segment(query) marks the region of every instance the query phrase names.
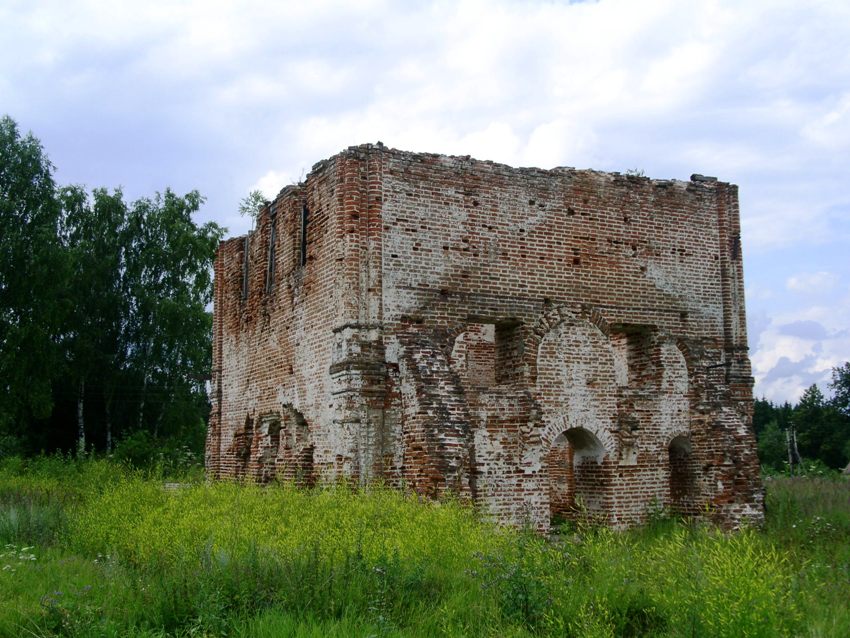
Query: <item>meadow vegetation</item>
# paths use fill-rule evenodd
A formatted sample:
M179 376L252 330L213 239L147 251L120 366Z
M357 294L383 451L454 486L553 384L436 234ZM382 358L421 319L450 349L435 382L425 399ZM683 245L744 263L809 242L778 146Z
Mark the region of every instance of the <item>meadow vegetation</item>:
M472 509L453 501L431 503L381 487L358 491L340 485L301 491L287 484L268 487L204 482L199 474L179 477L180 489L164 489L164 476L157 471L139 472L105 460L74 461L56 457L0 461L0 636L683 636L848 636L850 627L850 482L837 478L768 478L766 528L728 534L709 527L656 516L648 526L622 534L595 527L566 528L549 540L528 531L497 528L480 520Z

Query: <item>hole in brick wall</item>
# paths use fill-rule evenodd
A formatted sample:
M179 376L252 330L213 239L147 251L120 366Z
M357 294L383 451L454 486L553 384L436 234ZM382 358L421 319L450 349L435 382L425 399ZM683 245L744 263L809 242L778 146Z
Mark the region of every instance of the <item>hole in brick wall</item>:
M458 374L468 385L476 387L491 387L497 384L520 383L523 378L523 348L522 326L517 320L497 323L472 323L456 338L451 356L452 366Z
M275 477L275 464L279 449L281 426L280 417L275 414L265 416L260 419L260 424L256 434L257 438L257 463L255 471L257 482L266 483Z
M551 523L555 525L567 520L575 521L586 515L592 516L598 513L605 500L608 481L607 473L603 464L606 449L594 434L583 428L571 428L558 435L552 442L552 446L546 456L546 464L548 472Z
M277 220L276 211L270 207L269 209L270 221L270 225L268 245L266 271L265 290L266 294L273 292L274 288L276 265L276 248L277 240L276 236L277 230Z
M572 260L572 264L578 266L576 265L581 265L581 259L578 257L574 257Z
M286 405L283 410L281 436L281 449L277 459L278 473L283 480L292 481L300 485L312 485L314 481L314 474L313 459L314 447L309 438L309 427L304 416L290 405Z
M453 367L460 377L470 386L489 387L495 383L495 368L496 360L495 337L495 324L479 323L470 323L464 332L456 337L451 357Z
M302 267L306 265L307 261L308 247L308 235L309 211L306 202L302 206L301 214L300 243L300 264Z
M680 516L694 516L699 514L697 477L698 467L692 451L691 441L687 435L681 435L674 438L671 442L668 449L669 471L670 508L673 513Z
M250 234L245 236L243 244L243 268L242 277L241 298L243 302L247 299L249 290L249 274L250 252Z
M495 324L494 336L495 346L495 380L497 384L514 384L523 382L523 358L524 348L522 326L519 322L504 322Z
M245 477L248 470L253 439L253 419L247 414L242 428L237 429L234 435L233 442L231 447L234 458L235 478L241 478Z
M535 204L535 200L533 199L529 199L528 202L528 204L533 206Z
M569 216L573 216L576 214L575 210L571 207L567 207L567 215Z

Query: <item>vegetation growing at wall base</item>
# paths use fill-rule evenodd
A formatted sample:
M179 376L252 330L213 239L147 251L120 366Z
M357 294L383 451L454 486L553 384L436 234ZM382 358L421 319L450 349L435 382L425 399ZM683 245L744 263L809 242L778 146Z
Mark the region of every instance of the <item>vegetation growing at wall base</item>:
M526 532L493 528L456 502L429 503L382 488L359 493L340 487L303 491L284 485L262 488L225 483L196 483L168 491L159 477L146 477L104 461L70 462L42 459L24 463L5 461L0 472L0 636L127 636L271 636L275 635L404 636L844 636L850 629L847 571L850 564L850 487L846 482L778 479L768 481L768 521L766 531L747 530L731 535L662 518L646 528L623 534L595 528L572 529L551 541Z

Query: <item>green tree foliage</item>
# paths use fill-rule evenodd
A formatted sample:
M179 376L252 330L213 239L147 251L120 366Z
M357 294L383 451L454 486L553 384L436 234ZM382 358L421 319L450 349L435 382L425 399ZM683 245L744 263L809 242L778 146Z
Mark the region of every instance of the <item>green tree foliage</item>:
M753 423L757 436L771 421L775 421L778 427L783 430L788 428L793 410L791 404L787 402L781 405L776 405L763 398L761 399L755 399L754 406Z
M249 217L252 221L252 228L254 227L260 212L268 203L263 193L259 190L251 190L247 196L240 201L238 208L240 215L244 217Z
M843 447L843 454L845 462L850 462L850 362L845 362L845 364L834 368L832 372L832 379L830 386L834 394L832 404L840 413L844 418L844 427L847 434Z
M67 309L63 284L66 278L66 256L62 250L58 234L60 208L56 197L51 165L38 140L30 134L22 137L14 120L5 116L0 119L0 432L18 435L26 422L49 415L53 407L52 383L60 371L61 352L59 340Z
M199 399L204 405L203 383L211 366L210 355L211 317L207 309L212 299L211 265L216 249L224 230L212 222L198 228L191 218L199 209L203 200L196 190L180 198L167 189L164 194L134 202L128 213L127 256L124 287L128 308L126 327L127 362L140 387L137 422L140 427L149 427L155 436L162 433L175 434L191 419L197 424Z
M832 373L832 379L830 386L834 394L833 401L833 405L843 414L850 417L850 362L845 362L844 365L833 368Z
M794 411L792 421L798 433L799 452L805 459L818 459L828 466L834 468L842 467L848 462L844 452L845 445L850 437L850 423L836 408L833 404L825 399L823 394L816 385L812 385L804 393Z
M785 429L781 428L776 420L770 420L758 435L758 454L762 465L771 468L772 470L779 471L785 467L788 457L787 453Z
M796 435L798 450L804 461L817 461L833 469L840 469L846 466L850 457L850 362L833 369L830 387L834 396L829 400L816 385L808 387L796 405L776 405L764 399L756 399L754 407L753 425L758 439L759 456L762 465L778 470L787 467L788 457L786 433L793 431Z
M87 397L97 393L104 403L105 448L110 449L112 442L112 409L115 392L121 383L126 361L126 340L125 331L128 302L123 281L126 268L127 208L119 190L111 195L104 190L94 190L91 202L84 189L75 186L62 189L59 196L63 206L63 232L65 244L70 260L74 284L71 288L71 314L65 334L67 378L74 382L70 391L76 389L77 442L79 447L85 448L85 405Z
M21 138L12 119L4 118L0 127L0 194L1 229L0 243L0 378L6 387L0 402L0 425L6 422L31 450L85 446L109 449L113 440L144 430L152 437L203 440L207 403L203 385L210 366L211 315L211 265L224 229L212 223L199 226L192 219L204 200L195 190L181 197L169 190L127 204L120 190L95 189L90 194L79 185L57 189L52 180L52 169L35 137Z

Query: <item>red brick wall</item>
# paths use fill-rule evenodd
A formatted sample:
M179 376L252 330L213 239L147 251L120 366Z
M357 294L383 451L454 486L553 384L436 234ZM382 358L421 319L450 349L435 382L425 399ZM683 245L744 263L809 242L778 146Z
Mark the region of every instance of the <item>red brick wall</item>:
M268 291L265 285L272 215L265 210L250 238L249 296L241 300L244 239L223 242L216 265L213 407L208 446L208 469L218 476L238 476L246 419L253 419L256 444L244 473L263 480L280 473L284 450L256 428L288 410L298 413L307 427L311 477L367 480L378 477L433 495L448 490L469 495L500 520L547 527L551 516L574 513L577 494L587 510L615 525L629 525L662 507L682 513L710 512L725 524L762 516L761 490L750 422L752 401L743 304L743 286L736 188L704 177L681 183L571 169L517 169L473 159L409 153L369 145L352 148L316 166L303 185L285 189L271 206L276 212L275 280ZM299 265L300 216L305 201L309 212L307 265ZM600 444L591 453L572 444L588 436ZM568 483L571 494L552 497L557 483ZM566 436L571 452L554 450Z

